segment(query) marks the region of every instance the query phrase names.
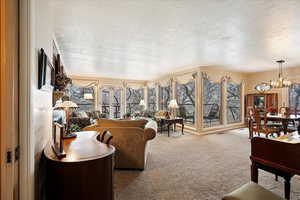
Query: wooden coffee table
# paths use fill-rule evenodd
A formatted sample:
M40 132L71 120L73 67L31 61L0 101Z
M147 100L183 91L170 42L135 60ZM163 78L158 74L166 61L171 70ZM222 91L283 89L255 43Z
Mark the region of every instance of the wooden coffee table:
M167 124L165 125L167 125L168 133L168 138L170 135L170 127L173 123L174 127L174 131L176 131L176 123L177 123L181 124L182 128L181 127L182 131L182 135L184 135L183 129L184 131L184 125L183 118L177 118L171 119L161 118L159 119L158 120L158 121L160 125L160 131L162 134L163 130L163 125Z

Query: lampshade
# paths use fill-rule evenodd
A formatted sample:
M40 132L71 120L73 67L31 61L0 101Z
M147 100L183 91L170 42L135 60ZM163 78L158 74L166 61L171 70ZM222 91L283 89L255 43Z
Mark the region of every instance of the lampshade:
M92 93L84 93L84 99L88 100L92 100L93 98L93 97Z
M141 106L146 106L146 104L144 100L142 99L139 104Z
M172 99L169 103L168 107L172 109L174 109L178 108L178 105L176 99Z
M78 108L77 104L71 101L67 101L61 102L57 101L55 107L56 108Z

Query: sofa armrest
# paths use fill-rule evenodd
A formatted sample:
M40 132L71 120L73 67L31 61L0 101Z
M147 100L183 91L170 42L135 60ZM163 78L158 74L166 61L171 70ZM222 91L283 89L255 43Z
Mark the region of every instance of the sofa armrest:
M97 125L92 125L88 126L87 125L84 129L83 127L83 131L93 131L99 126Z
M145 128L144 130L145 138L146 140L150 140L154 139L156 135L156 131L154 129L150 128Z

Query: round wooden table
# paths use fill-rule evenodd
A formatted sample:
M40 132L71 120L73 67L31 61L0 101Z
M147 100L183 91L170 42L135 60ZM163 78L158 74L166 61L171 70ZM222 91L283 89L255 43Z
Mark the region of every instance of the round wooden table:
M94 131L87 131L83 132L77 132L77 138L64 140L63 144L66 157L62 159L58 159L53 151L50 142L43 151L46 158L46 175L45 179L46 193L47 198L55 200L81 200L85 199L90 200L114 200L113 185L113 179L114 157L115 148L111 145L100 143L96 138L98 133Z

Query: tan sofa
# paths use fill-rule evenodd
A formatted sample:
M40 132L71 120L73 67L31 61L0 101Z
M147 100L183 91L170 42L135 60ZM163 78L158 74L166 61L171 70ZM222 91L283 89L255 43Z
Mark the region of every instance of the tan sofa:
M153 126L154 121L149 122L146 120L121 120L101 119L97 119L97 125L95 125L84 128L84 131L97 131L102 134L104 130L109 130L113 138L111 143L116 147L115 162L115 168L122 169L139 169L143 170L145 168L147 159L149 144L149 140L152 140L156 135L156 130L157 128L155 124Z

